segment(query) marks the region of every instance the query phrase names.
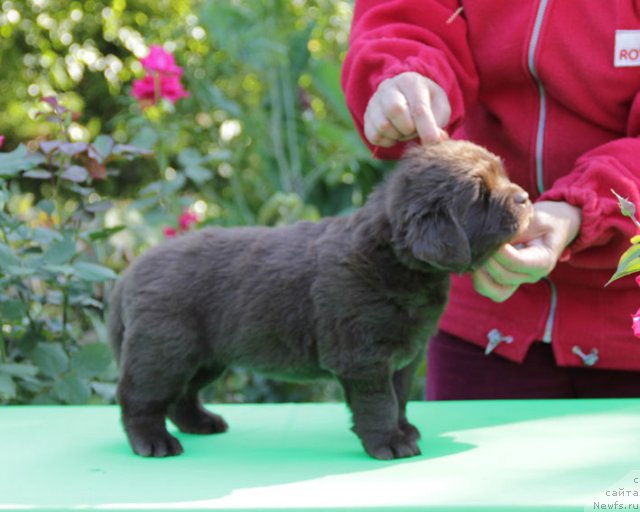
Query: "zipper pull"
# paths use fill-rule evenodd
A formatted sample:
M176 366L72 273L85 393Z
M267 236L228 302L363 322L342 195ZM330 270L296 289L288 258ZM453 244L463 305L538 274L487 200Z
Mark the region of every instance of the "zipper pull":
M504 336L497 328L493 328L487 335L488 343L485 349L485 355L489 355L500 343L504 342L508 344L513 342L513 336Z
M582 361L585 366L593 366L597 362L599 358L597 349L593 348L589 354L585 354L579 346L574 346L572 349L572 353L578 356Z

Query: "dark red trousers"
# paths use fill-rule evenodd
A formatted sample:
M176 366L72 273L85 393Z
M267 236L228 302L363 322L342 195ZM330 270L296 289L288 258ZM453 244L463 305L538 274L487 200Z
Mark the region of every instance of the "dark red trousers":
M541 342L534 343L522 364L513 362L496 355L485 355L483 349L440 330L431 340L428 347L426 394L427 400L517 399L590 398L640 397L640 372L590 369L586 368L558 367L555 363L551 346Z

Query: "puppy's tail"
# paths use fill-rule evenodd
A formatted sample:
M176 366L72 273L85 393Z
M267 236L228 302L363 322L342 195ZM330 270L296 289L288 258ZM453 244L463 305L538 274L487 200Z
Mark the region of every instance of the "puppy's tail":
M110 296L110 305L107 326L108 338L114 352L115 358L118 363L120 362L120 357L124 334L124 325L122 319L122 281L116 282L116 284Z

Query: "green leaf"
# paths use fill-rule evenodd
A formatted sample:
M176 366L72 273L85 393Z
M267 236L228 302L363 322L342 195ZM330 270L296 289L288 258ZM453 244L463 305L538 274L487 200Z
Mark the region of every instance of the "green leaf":
M50 272L56 275L62 275L69 276L75 273L75 269L70 265L50 265L46 264L41 266L41 269L45 271Z
M81 379L76 375L72 374L68 374L54 384L53 390L57 397L67 404L85 404L89 399L91 395L91 389L88 383Z
M14 151L8 152L0 153L0 177L8 178L17 176L19 172L33 169L37 164L39 162L30 155L27 148L21 143Z
M143 127L138 133L131 143L131 145L144 149L148 149L149 150L153 149L159 138L159 137L155 130L149 127Z
M198 185L201 185L208 181L212 178L212 174L211 170L205 168L200 166L191 166L185 168L184 171L187 177L191 179L195 183Z
M196 165L200 164L203 159L203 157L200 152L196 149L192 148L186 148L179 153L178 158L178 162L184 167L196 166Z
M84 203L83 206L85 210L92 213L96 213L103 212L107 211L113 207L113 203L110 201L99 201L92 203Z
M98 162L103 163L110 156L115 144L114 140L110 136L104 135L99 135L95 140L92 145L89 146L89 156L97 160Z
M5 270L12 266L20 266L21 262L17 255L13 252L11 248L4 243L0 242L0 268Z
M89 176L89 172L84 167L76 165L71 165L60 174L61 178L71 181L75 183L81 183L87 180Z
M82 236L87 236L92 241L102 240L108 238L114 234L119 232L125 229L127 227L124 225L119 225L113 227L100 229L86 233Z
M16 397L17 391L16 385L11 376L6 373L3 373L0 369L0 397L7 399L11 399Z
M47 376L54 377L67 370L69 365L69 361L68 357L60 343L49 343L39 342L31 353L31 359L38 367L43 374Z
M35 170L30 170L23 173L22 176L24 177L41 180L46 180L52 178L52 172L40 169L33 169Z
M76 272L77 277L88 281L97 282L101 282L113 279L117 279L118 275L111 269L107 267L98 264L86 262L76 262L73 266Z
M90 385L96 393L106 402L110 402L114 400L116 396L117 388L117 384L111 383L94 382Z
M32 268L27 268L19 266L8 266L6 269L6 274L17 277L22 277L35 274L36 270Z
M3 373L8 374L14 377L22 378L26 379L30 379L36 376L38 372L38 367L29 364L19 363L9 363L7 364L0 364L0 374Z
M49 199L44 199L40 201L36 205L38 209L39 209L48 215L52 215L55 210L55 202Z
M88 144L85 142L70 142L66 143L61 143L58 148L61 152L69 156L73 156L78 154L88 149Z
M10 300L0 301L0 319L7 322L14 322L22 319L25 315L24 305L21 301L13 299L8 299Z
M620 258L618 266L616 271L609 281L604 285L606 286L618 279L633 273L640 271L640 244L634 244L624 252Z
M76 244L74 240L66 238L50 245L43 255L41 260L43 265L61 265L70 261L76 254Z
M71 367L79 377L92 378L99 376L107 370L113 359L112 351L109 346L101 343L92 343L81 347L78 351L73 354L71 358Z
M39 227L32 230L31 235L31 239L37 243L43 245L47 245L54 241L60 241L64 239L61 234L56 231L52 229Z

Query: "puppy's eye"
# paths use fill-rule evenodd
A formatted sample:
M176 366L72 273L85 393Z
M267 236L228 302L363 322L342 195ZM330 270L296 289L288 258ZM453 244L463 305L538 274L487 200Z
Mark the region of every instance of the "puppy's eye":
M479 201L485 203L489 200L490 193L485 183L481 177L476 177L473 181L473 201Z

